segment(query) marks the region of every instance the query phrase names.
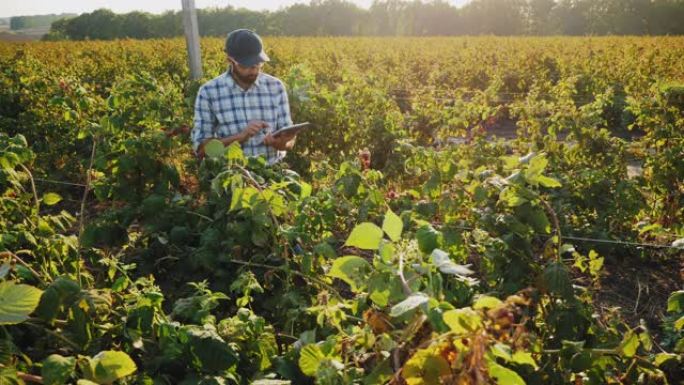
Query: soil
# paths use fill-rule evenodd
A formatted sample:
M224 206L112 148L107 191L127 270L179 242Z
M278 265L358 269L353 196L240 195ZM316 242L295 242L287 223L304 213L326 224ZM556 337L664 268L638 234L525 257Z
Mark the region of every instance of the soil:
M638 326L643 319L650 331L657 336L667 309L667 301L671 293L684 288L684 254L659 261L655 259L642 260L635 258L626 258L621 260L606 258L606 263L603 268L600 287L594 294L594 306L603 317L616 308L630 327Z

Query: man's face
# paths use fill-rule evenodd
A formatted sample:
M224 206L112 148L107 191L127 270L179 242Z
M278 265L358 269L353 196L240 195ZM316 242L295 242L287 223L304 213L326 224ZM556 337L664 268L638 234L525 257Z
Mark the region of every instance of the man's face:
M260 63L249 67L243 66L236 61L229 57L229 60L231 64L234 76L241 82L247 85L253 84L256 80L264 63Z

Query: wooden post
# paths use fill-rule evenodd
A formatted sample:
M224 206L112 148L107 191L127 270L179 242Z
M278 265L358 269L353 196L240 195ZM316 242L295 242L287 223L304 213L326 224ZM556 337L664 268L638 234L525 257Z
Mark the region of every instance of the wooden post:
M182 0L183 16L183 22L186 40L191 78L194 80L199 80L202 76L202 70L198 26L194 0Z

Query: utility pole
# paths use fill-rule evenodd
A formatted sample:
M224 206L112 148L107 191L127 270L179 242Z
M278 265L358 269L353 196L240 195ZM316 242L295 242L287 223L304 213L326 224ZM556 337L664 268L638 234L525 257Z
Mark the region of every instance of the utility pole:
M194 0L182 0L183 18L183 22L188 53L188 60L190 69L191 79L196 80L200 79L203 75L202 70L198 26L197 17Z

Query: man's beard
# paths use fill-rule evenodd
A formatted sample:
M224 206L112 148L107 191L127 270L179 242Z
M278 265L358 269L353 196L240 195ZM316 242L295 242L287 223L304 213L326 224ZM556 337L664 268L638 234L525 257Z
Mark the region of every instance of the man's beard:
M242 75L240 74L236 71L234 71L233 74L241 82L248 85L252 85L256 80L259 74L255 75Z

